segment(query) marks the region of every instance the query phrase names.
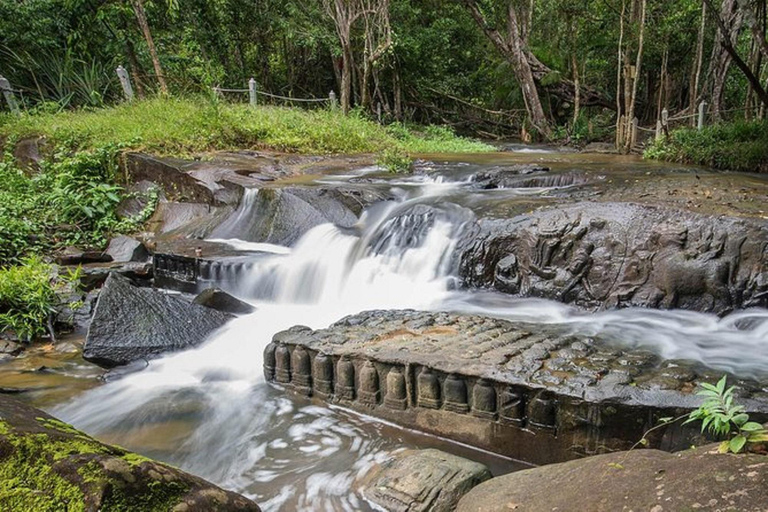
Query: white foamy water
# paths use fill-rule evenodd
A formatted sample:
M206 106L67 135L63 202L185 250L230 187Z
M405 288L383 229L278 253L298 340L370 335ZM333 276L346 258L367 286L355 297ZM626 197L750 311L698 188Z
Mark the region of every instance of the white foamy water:
M420 178L409 181L405 199L371 207L353 229L341 229L329 224L313 227L291 249L233 239L219 240L233 246L270 253L254 259L228 289L257 307L254 313L231 321L200 347L151 361L147 368L86 393L52 412L83 430L173 464L256 499L265 511L322 510L365 510L369 507L354 491L357 481L368 468L406 446L424 446L432 441L346 411L308 405L272 389L262 378L262 351L276 332L298 324L322 329L346 315L372 309L415 309L460 311L536 323L559 324L572 331L610 339L625 345L651 348L667 358L686 358L745 375L768 374L768 310L743 311L722 319L709 315L677 311L626 310L587 314L558 303L533 299L517 299L496 294L453 291L452 256L461 227L472 218L462 209L445 203L444 198L466 183ZM248 208L240 208L227 229L248 220ZM440 210L418 210L419 202L440 206Z

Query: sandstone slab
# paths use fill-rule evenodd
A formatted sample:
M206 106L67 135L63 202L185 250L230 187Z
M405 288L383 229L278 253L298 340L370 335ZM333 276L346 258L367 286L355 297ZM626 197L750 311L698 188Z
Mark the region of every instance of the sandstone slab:
M462 496L475 486L491 478L491 474L486 466L436 449L401 452L375 470L363 492L364 498L390 512L452 512Z

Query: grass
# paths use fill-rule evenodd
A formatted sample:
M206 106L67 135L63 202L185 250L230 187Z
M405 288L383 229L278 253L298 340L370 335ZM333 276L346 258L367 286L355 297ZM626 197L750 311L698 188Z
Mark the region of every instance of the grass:
M112 144L165 155L182 155L211 150L244 149L267 149L304 153L377 153L394 147L410 153L433 152L470 152L493 151L491 146L456 136L445 128L431 127L421 130L402 126L384 127L353 113L347 117L337 110L303 110L279 107L261 106L255 109L243 104L232 104L204 98L183 98L161 99L157 98L101 109L42 113L17 117L6 115L0 117L0 135L15 140L37 135L45 136L56 144L64 144L72 148L87 149Z
M745 172L768 172L768 121L754 121L723 124L706 127L700 131L688 128L672 131L669 137L654 142L644 153L644 157L682 163L696 164L718 169Z

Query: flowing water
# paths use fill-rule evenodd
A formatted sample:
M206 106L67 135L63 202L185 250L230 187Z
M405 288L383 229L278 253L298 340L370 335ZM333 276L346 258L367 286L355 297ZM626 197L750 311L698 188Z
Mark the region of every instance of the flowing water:
M474 218L469 208L484 198L539 198L561 192L553 189L486 191L469 190L471 166L456 163L432 167L428 174L390 180L368 179L368 186L386 187L397 200L371 206L352 229L325 224L308 231L291 249L226 239L234 248L263 250L226 281L229 291L257 306L256 312L232 321L199 347L151 361L147 368L86 392L51 412L89 433L175 465L255 499L266 510L364 510L369 507L355 491L358 479L371 467L402 448L435 446L488 463L497 474L521 468L521 464L406 430L338 408L317 406L298 398L291 399L263 382L261 353L275 332L299 324L321 329L344 316L365 310L406 308L468 312L530 322L558 324L563 328L594 335L603 334L629 346L645 346L668 358L685 358L748 376L768 374L768 353L754 349L768 340L768 310L741 311L723 319L709 315L677 311L626 310L587 314L556 302L508 297L493 293L456 290L453 253L459 232ZM373 172L366 169L348 175L324 178L324 184L352 182ZM227 228L248 220L248 211L240 209L228 222ZM417 208L422 202L438 208L430 213Z

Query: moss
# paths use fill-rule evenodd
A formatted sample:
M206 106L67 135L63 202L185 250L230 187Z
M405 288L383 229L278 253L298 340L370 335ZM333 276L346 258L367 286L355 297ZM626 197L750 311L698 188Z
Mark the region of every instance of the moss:
M86 510L87 505L99 504L102 512L168 511L181 501L190 488L172 473L170 469L145 457L100 443L65 423L53 419L35 418L40 425L54 432L40 433L18 432L5 421L0 420L0 511L32 511L39 512L58 511L76 512ZM150 471L161 476L154 479ZM144 462L150 464L139 469Z

